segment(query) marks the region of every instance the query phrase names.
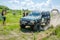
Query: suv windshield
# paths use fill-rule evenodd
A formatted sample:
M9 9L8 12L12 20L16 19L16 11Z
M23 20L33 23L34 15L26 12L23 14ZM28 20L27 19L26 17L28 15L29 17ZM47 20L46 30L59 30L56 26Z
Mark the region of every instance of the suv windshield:
M41 14L38 12L33 12L28 15L30 16L39 16Z

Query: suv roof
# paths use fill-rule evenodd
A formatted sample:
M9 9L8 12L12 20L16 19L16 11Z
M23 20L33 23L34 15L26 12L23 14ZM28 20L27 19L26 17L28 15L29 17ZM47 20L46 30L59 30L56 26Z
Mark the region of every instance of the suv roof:
M48 11L40 13L43 15L50 15L50 12Z

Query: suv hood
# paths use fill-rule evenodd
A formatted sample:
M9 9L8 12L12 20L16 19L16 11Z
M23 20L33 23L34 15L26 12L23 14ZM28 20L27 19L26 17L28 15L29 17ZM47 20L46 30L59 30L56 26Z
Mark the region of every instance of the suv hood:
M40 16L25 16L27 17L23 17L22 20L36 20L42 17Z

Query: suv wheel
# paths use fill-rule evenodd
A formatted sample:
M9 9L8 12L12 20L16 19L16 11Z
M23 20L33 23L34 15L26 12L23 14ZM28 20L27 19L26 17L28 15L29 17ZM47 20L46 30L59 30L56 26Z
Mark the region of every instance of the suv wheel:
M50 24L50 20L47 20L45 24L47 25Z
M35 31L36 31L40 28L38 26L40 25L38 24L35 25L30 28Z

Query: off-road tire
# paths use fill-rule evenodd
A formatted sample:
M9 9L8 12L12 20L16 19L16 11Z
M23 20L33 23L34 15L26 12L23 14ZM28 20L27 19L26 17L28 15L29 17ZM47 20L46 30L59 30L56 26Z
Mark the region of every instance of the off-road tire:
M38 31L39 29L39 23L35 24L37 25L34 25L33 29L34 31Z

